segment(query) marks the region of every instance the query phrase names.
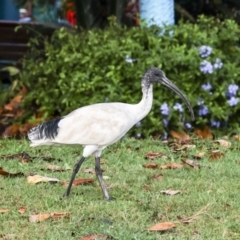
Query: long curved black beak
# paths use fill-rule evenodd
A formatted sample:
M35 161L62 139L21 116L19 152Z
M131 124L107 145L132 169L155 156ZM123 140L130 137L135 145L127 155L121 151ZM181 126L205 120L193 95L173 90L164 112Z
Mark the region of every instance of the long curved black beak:
M176 85L171 82L168 78L164 76L162 79L161 84L162 84L174 91L176 93L183 99L191 113L192 120L194 121L195 119L194 113L190 103L188 100Z

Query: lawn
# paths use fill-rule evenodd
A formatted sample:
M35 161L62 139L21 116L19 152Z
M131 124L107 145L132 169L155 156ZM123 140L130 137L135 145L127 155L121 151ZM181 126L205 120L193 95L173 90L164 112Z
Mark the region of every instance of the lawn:
M240 165L239 150L240 142L231 138L231 147L227 148L218 144L211 140L202 140L196 139L192 142L196 147L188 147L178 150L182 147L164 143L158 140L149 139L145 140L136 140L127 138L107 148L103 153L101 166L104 171L103 173L110 195L116 200L108 202L104 200L101 190L95 176L91 171L94 167L94 158L90 157L84 163L76 178L93 178L94 182L83 185L73 186L70 197L61 199L62 195L67 188L60 183L70 179L72 168L81 155L82 147L52 147L30 148L28 140L19 140L1 139L0 144L0 165L6 172L15 173L22 172L24 176L0 176L0 210L10 210L5 213L0 213L0 239L45 239L49 240L80 239L85 236L93 234L104 234L102 239L144 239L212 239L240 239L240 174L239 169ZM36 184L29 184L26 177L36 174L58 179L62 182L55 183L43 182ZM53 217L40 222L31 222L30 217L36 214L53 213L66 213L71 213L63 217ZM160 167L164 164L174 163L183 164L182 159L189 159L200 165L200 169L184 164L183 167L174 169ZM172 222L176 227L163 231L150 231L149 228L158 223ZM27 162L19 161L19 158L11 159L6 159L6 156L24 152L28 153L32 161ZM53 171L46 169L49 164L56 165L69 170L63 171ZM148 159L144 158L148 152L163 153L162 157ZM173 196L160 192L169 189L181 191ZM200 152L206 153L200 160L193 157ZM145 168L144 164L152 163L155 168ZM220 150L220 153L211 153L212 150ZM19 213L21 207L23 212Z

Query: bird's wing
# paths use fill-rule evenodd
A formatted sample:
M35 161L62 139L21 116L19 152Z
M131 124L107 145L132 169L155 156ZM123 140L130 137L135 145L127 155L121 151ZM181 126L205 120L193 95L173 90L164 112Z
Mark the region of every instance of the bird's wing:
M134 112L132 107L133 105L121 103L104 103L102 104L98 104L92 105L78 109L72 112L68 115L64 117L59 121L58 125L59 127L57 136L54 138L53 142L57 143L70 144L74 144L87 145L91 144L102 145L107 145L111 144L115 142L120 138L136 123L135 120Z

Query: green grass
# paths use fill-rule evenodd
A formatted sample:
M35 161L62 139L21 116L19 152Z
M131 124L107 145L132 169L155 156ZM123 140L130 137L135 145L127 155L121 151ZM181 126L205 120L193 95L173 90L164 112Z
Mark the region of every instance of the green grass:
M174 162L181 163L181 156L186 155L190 160L193 154L199 151L205 151L217 147L210 141L196 140L196 149L190 149L186 152L172 153L169 146L163 144L159 141L125 139L106 149L102 155L106 162L101 166L105 170L103 174L109 178L105 181L110 188L108 193L117 200L110 202L105 201L95 176L81 171L86 168L94 168L94 160L92 156L86 160L76 178L95 178L94 184L77 186L73 187L69 198L60 199L66 188L59 184L41 183L34 185L27 183L27 177L30 172L45 176L57 178L63 181L69 181L72 171L60 172L52 172L45 169L45 165L50 163L43 161L42 157L51 157L56 158L51 164L72 168L81 155L81 147L52 147L30 148L28 142L24 140L19 141L4 139L0 141L0 155L16 154L24 151L36 157L33 162L22 163L17 160L5 160L0 157L0 167L9 172L22 172L26 175L22 177L0 177L0 209L11 209L9 213L0 214L0 238L14 233L15 239L44 239L51 240L78 239L83 236L91 234L106 234L111 236L115 239L139 239L143 240L154 239L214 239L218 240L225 239L240 239L240 173L239 142L233 140L231 149L220 149L226 156L211 162L207 156L200 160L201 170L196 170L187 166L180 169L144 169L142 165L150 161L144 158L149 151L166 153L167 158L159 158L152 161L158 164ZM55 220L51 219L37 223L29 223L29 216L38 213L50 213L53 212L71 212L70 218L64 218ZM159 222L174 222L177 228L163 232L150 232L148 228ZM178 217L186 218L194 215L200 211L196 221L188 224L182 224ZM172 196L162 195L161 190L171 189L182 191L179 195ZM17 212L20 207L26 207L26 212L22 215ZM152 175L162 174L164 179L152 179ZM59 157L63 161L58 161Z

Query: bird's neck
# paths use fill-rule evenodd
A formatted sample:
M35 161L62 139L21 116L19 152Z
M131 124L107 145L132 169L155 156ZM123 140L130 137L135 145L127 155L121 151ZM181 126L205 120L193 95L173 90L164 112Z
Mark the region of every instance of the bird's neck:
M142 91L143 95L142 96L142 100L136 105L138 105L139 115L139 120L143 119L150 111L152 106L153 98L153 85L148 82L143 80L142 83Z

